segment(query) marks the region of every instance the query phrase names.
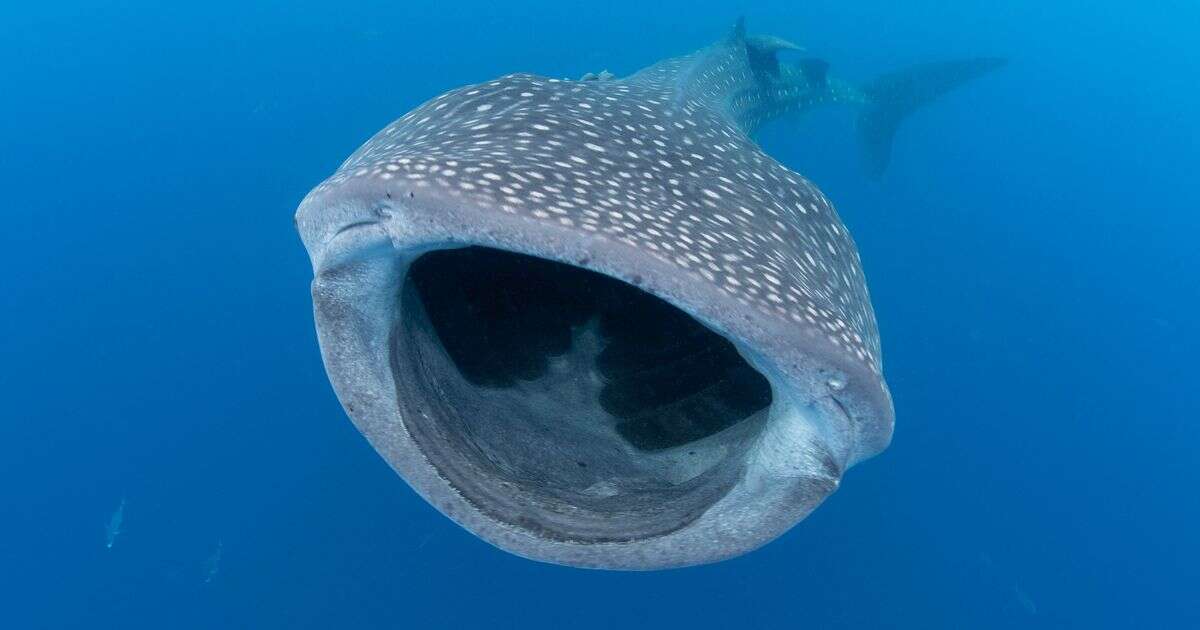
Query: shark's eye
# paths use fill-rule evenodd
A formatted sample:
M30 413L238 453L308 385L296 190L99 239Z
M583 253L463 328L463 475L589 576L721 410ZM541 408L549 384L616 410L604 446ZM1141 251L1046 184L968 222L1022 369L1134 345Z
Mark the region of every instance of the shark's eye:
M772 397L769 381L747 363L730 342L668 303L631 285L588 270L528 256L478 247L427 252L413 263L402 286L401 317L393 334L392 349L397 387L406 406L405 425L430 462L465 497L494 518L554 539L595 542L634 540L664 534L684 526L727 493L739 473L744 457L763 425Z

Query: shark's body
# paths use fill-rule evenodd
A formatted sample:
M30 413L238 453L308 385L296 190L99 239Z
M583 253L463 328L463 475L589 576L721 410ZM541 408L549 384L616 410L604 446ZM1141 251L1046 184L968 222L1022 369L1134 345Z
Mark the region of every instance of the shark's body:
M828 63L818 58L806 58L794 63L782 63L776 55L785 51L804 52L800 47L776 37L747 37L740 23L729 41L742 41L747 51L746 63L755 79L721 89L723 102L718 104L746 135L752 136L764 122L783 117L798 116L827 106L848 106L858 110L857 131L865 168L870 176L879 177L888 165L892 141L900 123L916 109L954 88L1003 66L1007 62L998 58L981 58L923 64L880 76L863 85L828 73ZM651 81L669 76L684 81L693 81L715 62L720 67L730 42L723 42L688 56L665 60L634 75L631 80L643 75Z
M420 494L463 526L504 549L539 560L602 568L657 568L715 561L753 549L789 529L835 489L845 468L884 449L891 438L893 411L882 370L877 330L856 248L829 201L811 183L764 154L749 136L766 119L839 99L863 102L871 155L904 114L937 92L996 65L989 60L934 66L887 94L828 80L821 63L780 64L780 40L748 37L740 27L727 39L688 56L665 60L624 79L565 81L517 74L449 92L424 104L378 133L303 201L296 220L317 272L312 295L326 368L349 415L377 449Z

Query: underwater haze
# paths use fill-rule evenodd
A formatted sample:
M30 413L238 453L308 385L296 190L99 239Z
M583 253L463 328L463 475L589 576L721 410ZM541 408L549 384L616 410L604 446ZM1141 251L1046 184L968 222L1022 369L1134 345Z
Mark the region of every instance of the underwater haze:
M0 418L0 592L6 628L1200 628L1199 460L1200 236L1200 6L1194 3L912 1L500 3L467 0L457 3L10 3L0 10L0 176L5 197L0 234L0 388L6 407ZM406 485L352 425L329 384L314 331L311 264L292 224L297 204L356 148L394 119L446 90L516 72L572 79L607 69L619 77L725 38L740 15L750 30L800 43L840 78L861 82L917 63L1002 56L1008 65L941 97L902 123L885 174L874 178L861 165L853 109L834 107L769 123L756 136L766 152L816 184L836 208L858 245L882 339L883 370L895 402L895 434L889 449L847 471L841 487L805 520L761 549L717 564L650 572L594 571L533 562L494 548L444 517Z

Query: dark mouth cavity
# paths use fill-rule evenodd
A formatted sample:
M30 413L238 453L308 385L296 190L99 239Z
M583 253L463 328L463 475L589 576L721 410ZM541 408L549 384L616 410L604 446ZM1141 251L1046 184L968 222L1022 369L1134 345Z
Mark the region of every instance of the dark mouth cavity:
M695 520L735 487L773 401L770 383L741 357L733 344L678 309L632 285L573 266L489 248L467 247L427 252L410 263L389 345L397 405L406 430L428 461L460 497L488 516L544 538L588 543L639 540L672 532Z
M469 247L429 252L414 262L409 273L438 337L460 374L470 383L485 388L511 388L546 376L553 358L568 354L581 327L594 325L602 346L591 367L599 378L599 402L602 409L617 420L616 431L636 449L654 451L683 445L716 434L771 404L770 384L739 355L733 344L672 305L622 281L566 264L485 247Z

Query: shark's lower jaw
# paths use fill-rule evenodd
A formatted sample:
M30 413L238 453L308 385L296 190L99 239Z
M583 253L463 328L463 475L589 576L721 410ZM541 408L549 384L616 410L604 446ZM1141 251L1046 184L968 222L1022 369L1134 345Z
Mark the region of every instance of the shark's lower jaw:
M726 337L655 295L637 272L629 283L578 266L598 262L572 256L573 265L468 242L430 241L400 244L376 223L363 223L334 236L312 286L318 327L329 375L346 410L375 448L423 497L473 533L508 551L538 560L592 568L649 569L700 564L739 555L773 539L801 519L835 489L849 457L843 433L849 421L832 399L800 390L737 339Z

